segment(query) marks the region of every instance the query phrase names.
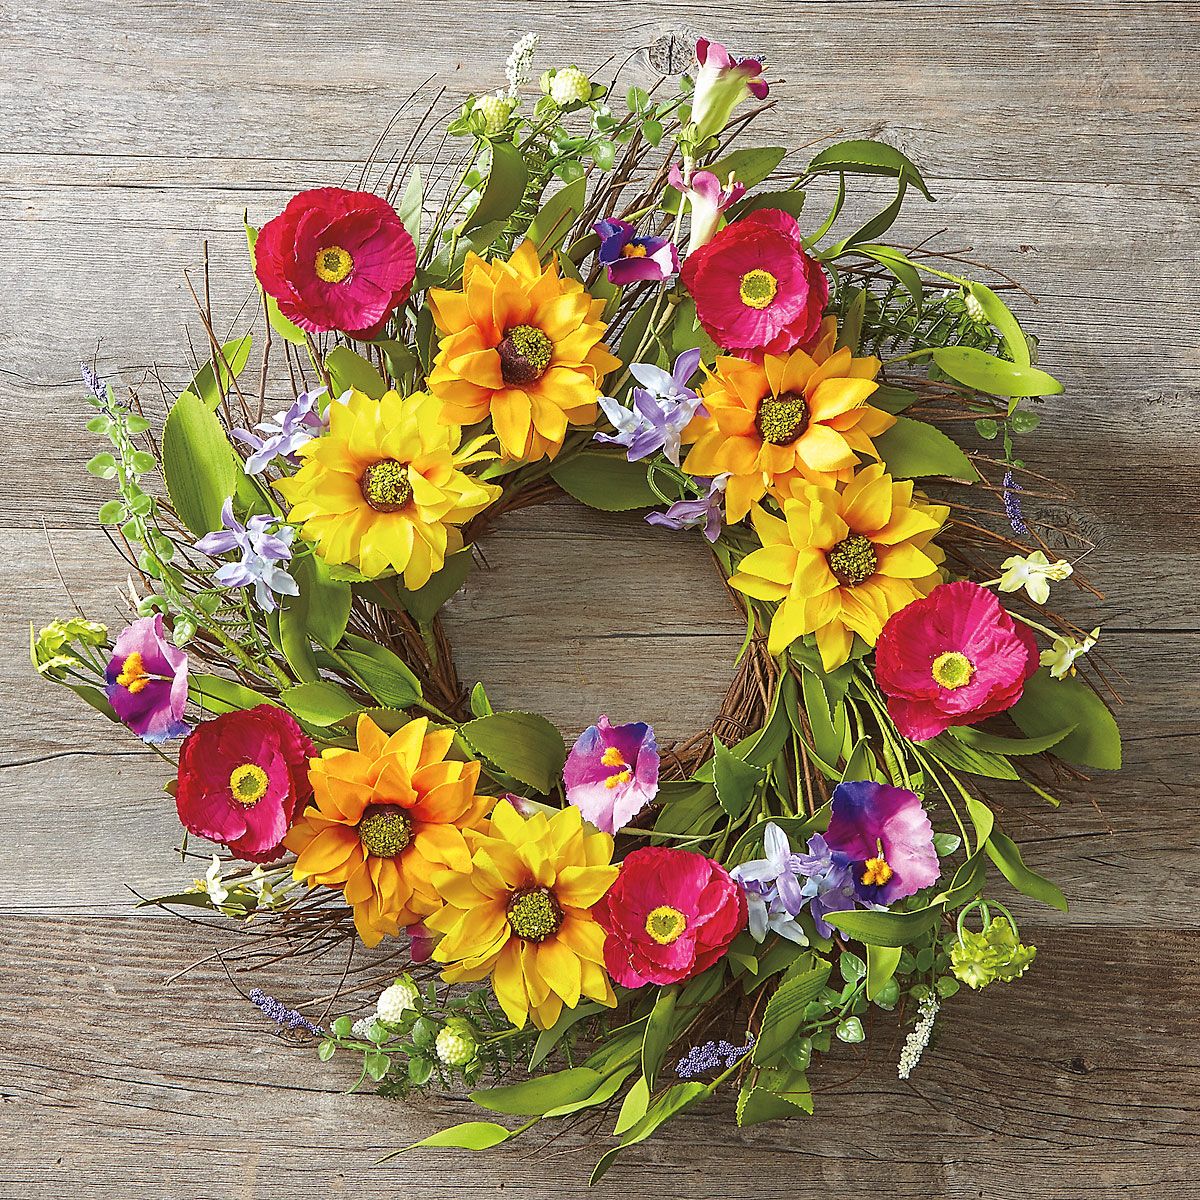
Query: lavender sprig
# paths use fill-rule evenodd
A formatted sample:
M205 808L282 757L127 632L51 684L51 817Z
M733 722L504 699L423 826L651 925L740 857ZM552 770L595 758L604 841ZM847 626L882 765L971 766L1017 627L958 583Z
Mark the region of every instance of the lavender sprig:
M275 1021L279 1026L292 1030L301 1029L318 1036L324 1036L324 1031L295 1009L288 1008L275 998L264 993L261 989L255 988L249 994L250 1001L270 1019Z
M1018 493L1023 490L1020 484L1015 481L1012 469L1006 471L1003 480L1003 498L1005 510L1013 530L1020 536L1028 535L1028 529L1024 521L1020 499Z
M676 1065L676 1075L682 1079L691 1079L716 1070L734 1068L753 1048L756 1039L751 1035L747 1035L747 1043L742 1046L736 1046L724 1039L717 1041L710 1041L699 1046L692 1046Z

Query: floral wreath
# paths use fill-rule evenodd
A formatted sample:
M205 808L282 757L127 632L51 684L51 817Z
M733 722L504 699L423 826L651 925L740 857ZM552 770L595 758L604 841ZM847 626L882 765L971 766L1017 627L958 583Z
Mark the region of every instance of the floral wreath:
M200 305L211 356L169 406L159 437L136 395L121 399L86 366L93 430L112 444L87 466L118 489L98 515L135 570L131 621L114 636L82 615L33 635L34 666L163 753L181 738L171 791L186 834L226 848L192 890L150 902L203 907L289 945L314 936L376 944L403 935L413 964L358 1018L249 992L267 1017L316 1041L322 1060L345 1052L388 1095L465 1080L480 1108L518 1121L471 1120L415 1144L489 1149L539 1124L615 1107L614 1141L592 1177L679 1112L728 1087L741 1125L811 1113L814 1056L866 1039L870 1015L894 1011L910 1027L897 1070L907 1079L951 996L1022 976L1035 958L994 883L1065 910L1062 892L1027 866L984 794L991 781L1022 785L1055 806L1057 783L1120 764L1120 744L1089 634L1045 609L1052 583L1082 582L1051 523L1021 504L1054 494L1015 454L1058 382L1034 363L1037 346L994 288L955 273L963 256L881 241L912 192L933 199L919 169L896 149L867 139L828 145L799 170L785 148L731 146L769 104L761 64L700 39L685 75L615 95L573 66L544 72L533 107L523 97L537 38L513 47L506 91L468 100L446 126L468 148L436 189L404 161L383 171L377 188L306 190L248 238L259 298L258 330L222 341ZM713 729L667 748L646 723L596 720L572 746L540 715L495 710L482 683L462 687L438 613L475 566L470 547L500 515L563 493L603 511L649 510L649 524L703 537L747 621L735 676ZM851 182L863 174L892 181L896 194L882 211L838 235ZM964 449L945 426L999 445L998 455ZM802 223L807 204L833 186L827 217ZM247 371L253 338L262 345L261 370ZM292 398L267 417L281 379Z

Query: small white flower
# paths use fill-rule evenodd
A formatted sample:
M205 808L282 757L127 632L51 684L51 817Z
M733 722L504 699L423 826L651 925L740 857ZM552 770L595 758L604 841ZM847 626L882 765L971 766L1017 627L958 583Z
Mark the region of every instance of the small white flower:
M1062 679L1068 675L1074 675L1076 670L1075 665L1076 660L1089 652L1097 643L1101 627L1096 627L1082 640L1066 636L1056 638L1051 648L1040 653L1040 665L1050 668L1050 673L1053 678Z
M469 1022L461 1018L451 1018L438 1033L435 1040L435 1051L440 1062L452 1068L464 1068L470 1065L476 1057L478 1045L474 1029Z
M229 890L224 884L222 877L222 863L218 856L213 854L211 866L207 870L204 880L195 880L192 891L207 893L214 907L219 908L225 903L229 896Z
M919 1062L924 1051L928 1045L940 1005L936 995L931 992L919 1003L919 1017L914 1029L910 1032L902 1049L898 1064L898 1075L901 1080L907 1080Z
M475 111L481 114L485 123L483 132L488 136L497 136L505 131L516 104L515 100L501 93L484 95L476 100L474 106Z
M1026 556L1013 556L1005 560L1002 566L1003 573L999 581L999 589L1003 592L1016 592L1024 588L1030 600L1038 604L1044 604L1050 596L1050 581L1064 581L1073 574L1073 566L1063 559L1050 564L1043 551L1036 551Z
M361 1041L373 1041L372 1035L377 1023L377 1017L369 1016L356 1020L351 1027L352 1036Z
M419 992L415 983L407 974L398 978L394 984L383 991L377 1000L377 1015L380 1020L393 1023L401 1021L405 1013L416 1008Z
M963 297L965 310L969 318L976 323L985 323L987 320L986 314L981 303L973 293L968 292Z
M538 48L539 38L537 34L531 32L526 34L514 44L506 63L505 73L509 88L509 96L515 99L518 89L528 80L532 62Z

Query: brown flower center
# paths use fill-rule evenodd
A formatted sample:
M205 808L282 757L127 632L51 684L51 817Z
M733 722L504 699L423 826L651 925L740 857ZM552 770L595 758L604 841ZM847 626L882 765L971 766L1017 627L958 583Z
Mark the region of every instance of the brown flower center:
M563 911L552 891L544 887L532 887L513 893L507 907L507 920L514 934L527 941L542 942L557 932L564 920Z
M393 513L399 511L408 503L413 494L407 466L393 459L382 459L368 466L360 478L360 490L368 505L380 513Z
M767 396L760 401L755 420L756 429L764 442L774 445L783 446L794 444L806 431L809 424L809 408L804 395L790 390L778 396Z
M408 846L412 838L412 820L403 809L393 804L367 807L357 827L358 836L363 847L370 855L381 858L393 858Z
M852 534L836 544L826 555L829 568L841 585L851 587L861 584L875 574L878 566L878 558L874 544L865 535Z
M553 357L554 346L549 336L541 329L528 325L518 325L509 330L497 347L503 381L510 386L521 386L534 382L544 374Z

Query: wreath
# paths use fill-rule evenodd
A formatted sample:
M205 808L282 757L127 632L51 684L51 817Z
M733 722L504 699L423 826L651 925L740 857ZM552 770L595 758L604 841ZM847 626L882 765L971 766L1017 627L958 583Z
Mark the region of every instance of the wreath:
M249 992L269 1019L315 1042L321 1059L348 1056L387 1094L463 1084L489 1114L415 1143L487 1150L538 1125L600 1115L616 1137L593 1176L676 1114L727 1088L742 1126L812 1112L814 1058L866 1038L871 1019L892 1011L908 1030L897 1069L907 1079L951 996L1023 976L1035 959L996 885L1065 910L1061 890L1026 865L988 793L1021 785L1054 806L1062 785L1119 765L1120 743L1091 633L1046 609L1052 583L1091 589L1073 565L1088 547L1053 527L1054 485L1017 456L1047 397L1062 392L1002 295L1020 290L996 272L991 286L961 275L967 253L883 242L906 199L933 197L919 169L897 149L869 139L826 145L802 168L785 148L742 144L754 118L771 106L761 64L700 39L684 73L617 95L573 66L543 72L536 101L526 95L536 37L513 47L506 90L421 116L406 152L366 164L359 187L306 190L246 238L257 285L248 331L223 340L198 300L208 359L165 403L162 433L137 392L122 396L85 366L93 432L111 443L87 468L117 488L98 516L133 570L130 621L115 635L80 614L33 636L34 666L178 764L169 787L186 833L181 852L212 864L189 891L148 901L252 927L292 967L336 946L398 939L411 964L364 1014ZM461 684L439 611L477 565L471 548L504 513L565 494L602 511L637 511L712 555L747 624L734 678L713 728L666 747L646 722L597 719L570 746L543 716L495 709L483 683ZM876 215L849 220L851 186L870 176L895 192ZM416 165L424 129L465 148L425 177ZM678 44L654 48L651 63L678 59Z

